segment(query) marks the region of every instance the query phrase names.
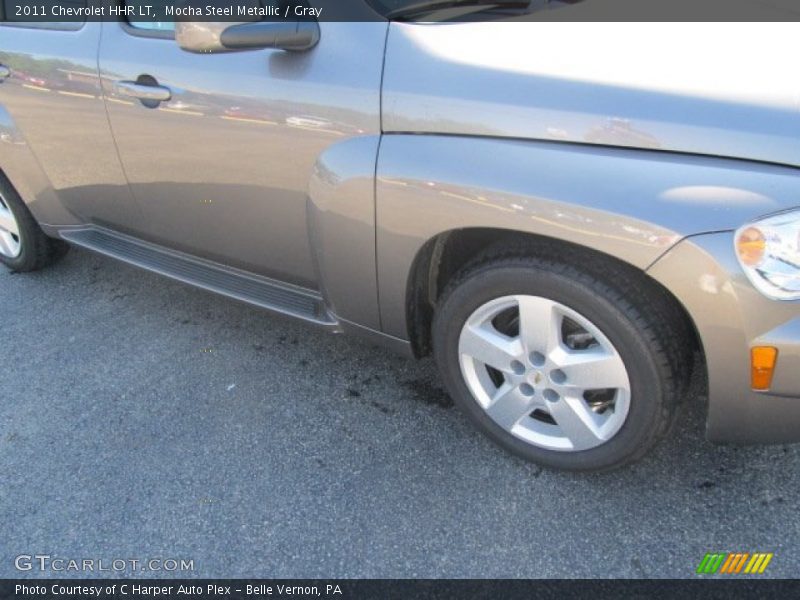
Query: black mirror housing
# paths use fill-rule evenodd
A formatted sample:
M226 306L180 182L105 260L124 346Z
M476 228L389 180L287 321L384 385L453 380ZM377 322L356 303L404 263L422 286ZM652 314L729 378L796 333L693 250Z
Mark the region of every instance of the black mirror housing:
M212 54L262 49L278 49L295 52L307 51L316 46L320 38L320 29L316 20L302 20L300 21L261 21L235 22L199 22L179 21L175 22L176 32L175 39L179 46L188 52Z
M263 48L275 48L290 51L306 51L316 46L320 38L320 30L317 22L309 20L290 22L275 22L265 21L251 22L234 25L224 30L220 36L220 44L230 50L245 50Z

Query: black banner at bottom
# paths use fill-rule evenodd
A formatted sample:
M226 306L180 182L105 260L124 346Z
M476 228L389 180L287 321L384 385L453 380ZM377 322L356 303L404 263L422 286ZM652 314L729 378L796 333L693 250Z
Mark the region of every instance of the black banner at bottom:
M763 598L796 596L800 590L800 580L716 579L670 580L356 580L242 580L189 580L167 579L160 580L18 579L2 579L0 583L0 598L64 600L186 600L212 599L223 600L263 600L274 599L309 600L323 598L330 600L481 599L502 600L564 598L672 598L683 596L694 598Z

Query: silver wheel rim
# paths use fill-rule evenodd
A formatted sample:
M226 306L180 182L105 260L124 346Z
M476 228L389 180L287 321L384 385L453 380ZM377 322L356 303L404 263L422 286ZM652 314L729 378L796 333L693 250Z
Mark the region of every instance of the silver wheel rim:
M569 307L546 298L526 295L513 295L492 300L475 310L463 326L459 340L459 359L462 375L474 398L492 420L515 437L535 446L551 450L570 452L587 450L604 444L617 434L627 418L630 404L630 385L626 367L615 347L595 324Z
M19 227L15 217L2 195L0 195L0 254L10 258L15 258L20 254L21 248L21 242L19 232Z

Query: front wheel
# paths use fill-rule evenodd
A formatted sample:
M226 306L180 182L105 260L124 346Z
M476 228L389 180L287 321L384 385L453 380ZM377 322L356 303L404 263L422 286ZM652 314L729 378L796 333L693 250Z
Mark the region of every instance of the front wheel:
M435 313L432 341L436 358L449 392L478 428L500 445L518 455L549 467L576 470L607 470L638 460L665 433L673 418L678 398L679 368L670 351L681 343L675 338L681 327L671 327L660 308L665 299L644 293L641 285L632 287L626 268L588 262L578 267L559 261L522 257L486 258L462 271L446 289Z

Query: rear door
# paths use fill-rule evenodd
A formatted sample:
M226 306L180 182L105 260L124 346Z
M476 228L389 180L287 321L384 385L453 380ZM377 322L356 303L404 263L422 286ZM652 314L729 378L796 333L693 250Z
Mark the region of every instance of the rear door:
M107 22L101 41L100 64L110 121L131 189L146 215L141 237L204 258L308 288L317 288L309 240L306 211L308 183L318 156L329 147L353 137L380 133L379 96L386 23L320 23L321 40L313 50L300 53L266 50L214 55L186 53L176 45L169 24L139 25ZM172 99L154 103L120 95L116 82L137 80L168 89Z
M67 225L91 222L102 223L120 229L137 226L139 217L120 164L105 112L97 64L97 47L100 39L101 23L35 23L7 22L0 25L0 65L4 76L0 86L0 167L28 200L35 200L31 207L37 218L51 225ZM13 18L13 1L1 0L5 4L7 18ZM28 147L33 156L27 153L23 162L20 149Z

